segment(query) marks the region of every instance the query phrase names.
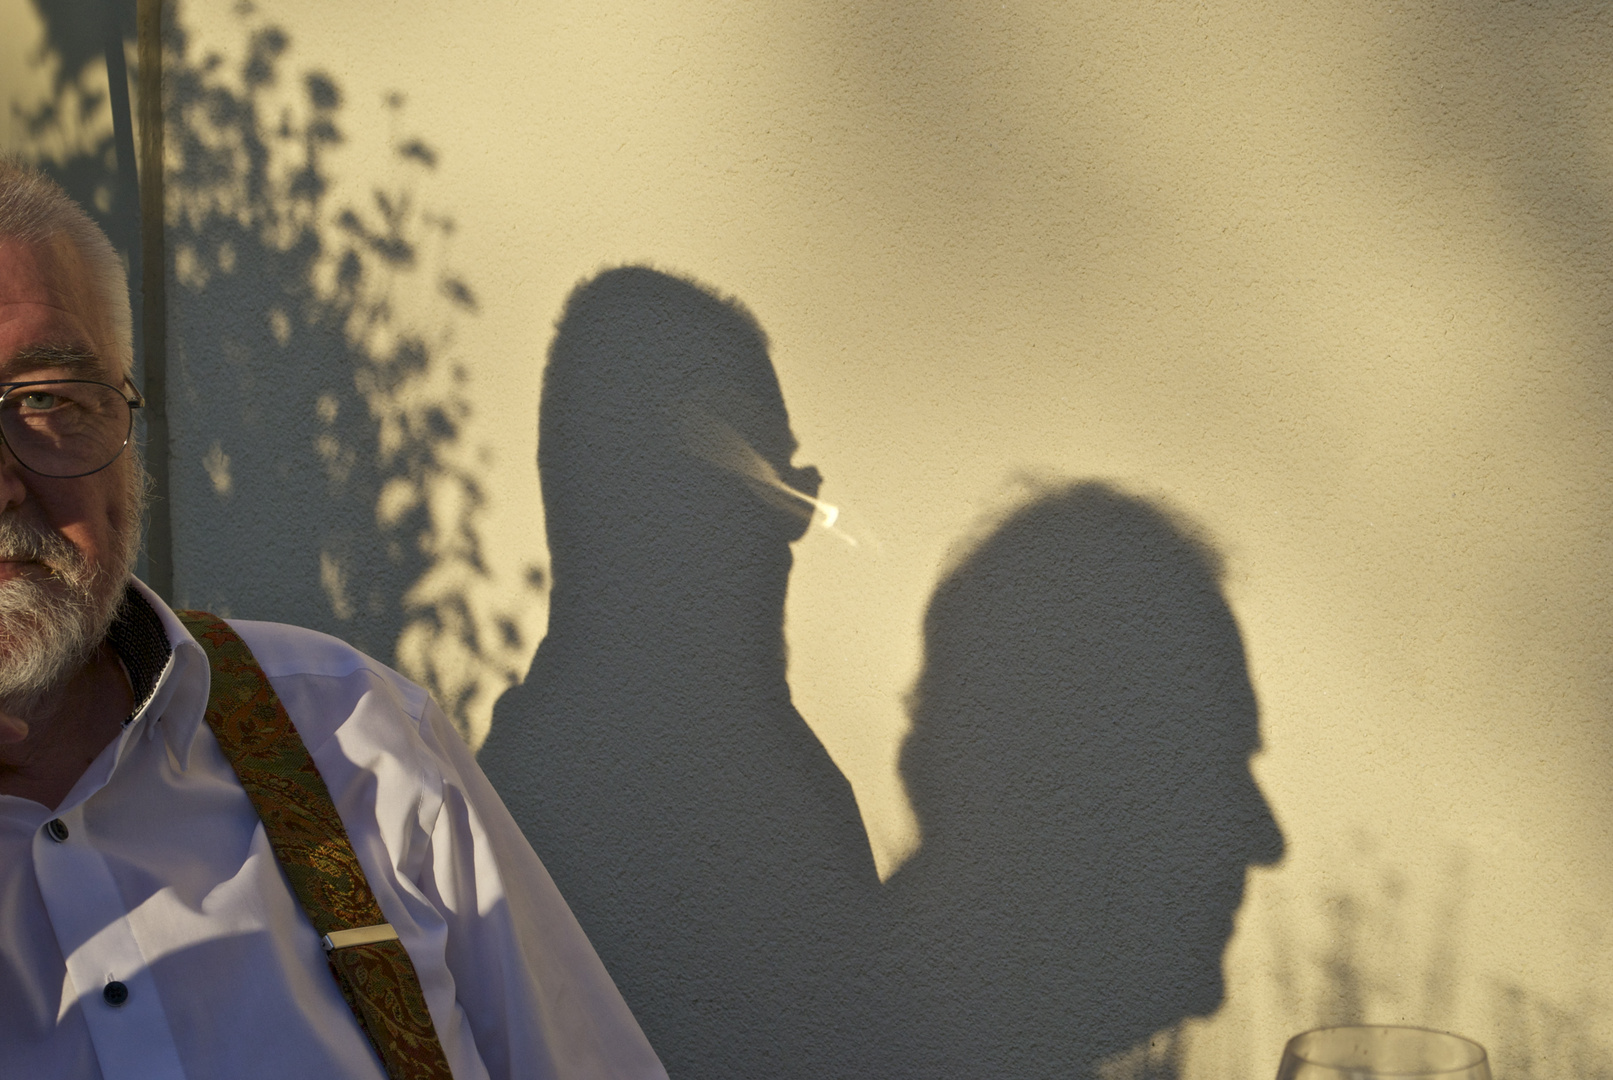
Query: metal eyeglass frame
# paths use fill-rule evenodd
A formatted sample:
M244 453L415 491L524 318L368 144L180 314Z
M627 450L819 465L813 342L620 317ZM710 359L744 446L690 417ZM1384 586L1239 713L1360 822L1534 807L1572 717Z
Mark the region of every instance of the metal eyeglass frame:
M85 379L52 379L7 383L0 383L0 408L16 390L35 386L73 384L103 386L122 397L129 410L128 427L121 442L108 460L95 468L76 474L57 475L41 471L28 464L4 438L3 426L0 426L0 446L5 446L14 461L23 468L37 475L52 479L72 479L92 475L111 466L126 449L133 434L134 410L145 407L147 401L126 375L121 381L133 392L134 398L125 397L120 387L97 380Z

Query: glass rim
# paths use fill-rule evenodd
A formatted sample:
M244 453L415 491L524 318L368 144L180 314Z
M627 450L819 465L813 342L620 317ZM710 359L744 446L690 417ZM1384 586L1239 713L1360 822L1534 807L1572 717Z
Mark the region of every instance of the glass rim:
M1332 1069L1349 1068L1336 1063L1318 1059L1302 1051L1302 1039L1326 1033L1384 1031L1417 1033L1436 1036L1468 1049L1473 1056L1466 1063L1432 1071L1425 1068L1409 1072L1390 1071L1375 1067L1375 1074L1383 1076L1413 1076L1426 1077L1462 1073L1488 1061L1488 1055L1483 1045L1472 1039L1450 1032L1414 1025L1388 1024L1343 1024L1321 1026L1296 1034L1287 1041L1284 1052L1309 1065Z

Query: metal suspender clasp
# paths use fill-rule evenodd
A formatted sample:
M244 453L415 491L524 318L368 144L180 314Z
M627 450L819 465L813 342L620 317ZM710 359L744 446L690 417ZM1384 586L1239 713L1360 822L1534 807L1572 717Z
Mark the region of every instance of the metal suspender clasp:
M328 952L342 948L398 939L399 935L389 922L373 926L336 930L324 935L321 940L324 950Z

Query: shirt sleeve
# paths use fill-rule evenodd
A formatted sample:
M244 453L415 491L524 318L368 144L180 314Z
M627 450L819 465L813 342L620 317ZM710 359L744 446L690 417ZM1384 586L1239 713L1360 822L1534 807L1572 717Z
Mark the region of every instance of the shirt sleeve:
M441 809L432 825L417 887L446 920L445 958L454 980L456 994L491 1080L546 1077L573 1080L665 1080L666 1073L554 883L459 736L435 702L427 702L419 734L442 764Z

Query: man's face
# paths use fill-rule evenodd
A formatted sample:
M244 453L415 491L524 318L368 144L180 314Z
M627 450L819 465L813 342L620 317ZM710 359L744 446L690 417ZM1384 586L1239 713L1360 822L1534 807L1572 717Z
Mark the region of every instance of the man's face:
M50 637L53 623L76 627L52 648L80 652L98 644L125 581L139 525L134 462L128 451L100 473L69 479L47 478L24 469L8 450L0 451L0 696L29 692L8 673L36 636ZM67 242L29 243L0 237L0 383L75 377L121 385L109 320L99 308L78 255ZM57 670L57 679L71 672Z

